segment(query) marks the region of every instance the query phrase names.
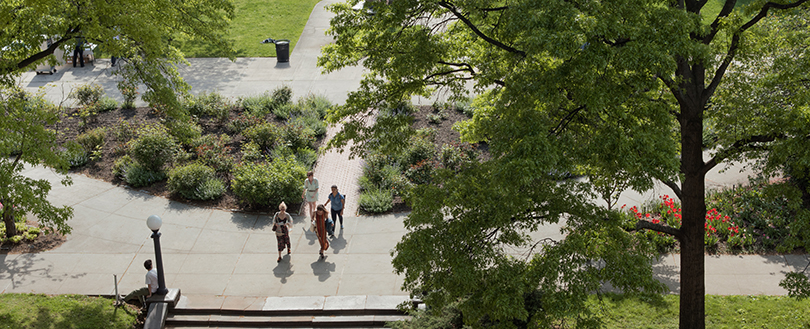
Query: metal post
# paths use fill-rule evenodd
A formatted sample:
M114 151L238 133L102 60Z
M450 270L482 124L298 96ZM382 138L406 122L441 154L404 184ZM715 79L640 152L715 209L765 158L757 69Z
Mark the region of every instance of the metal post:
M114 274L114 281L115 293L115 297L116 305L120 303L120 296L118 291L117 276L118 275Z
M151 237L154 241L155 254L157 270L158 280L158 288L155 294L164 295L168 293L165 283L161 252L159 239L161 235L158 230L154 230Z

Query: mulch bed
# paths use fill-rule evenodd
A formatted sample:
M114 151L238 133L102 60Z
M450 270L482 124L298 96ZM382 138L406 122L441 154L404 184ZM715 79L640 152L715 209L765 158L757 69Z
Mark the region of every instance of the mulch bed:
M133 123L158 123L162 119L150 107L140 107L133 109L119 109L112 111L100 113L91 119L83 127L81 119L70 113L54 128L61 133L58 142L63 143L75 139L78 134L100 127L112 128L124 120ZM229 188L219 199L206 201L192 200L169 194L165 180L145 187L137 188L137 190L153 195L199 207L222 209L231 211L262 212L270 211L269 208L258 208L240 203ZM81 167L72 169L71 173L81 174L120 186L128 186L119 178L114 176L112 169L114 162L121 156L114 151L121 146L112 133L108 130L102 150L102 157ZM211 134L227 134L226 124L238 116L241 112L234 108L230 111L230 120L221 121L214 118L200 118L199 123L202 128L202 135ZM241 158L240 148L244 138L240 135L231 135L232 140L228 145L230 154L237 164ZM271 114L266 119L273 122L282 122ZM298 204L291 204L289 209L297 209ZM315 146L317 150L323 140L318 140Z
M9 242L0 243L0 254L10 254L33 253L37 253L59 247L66 241L66 237L64 235L57 233L51 233L53 234L41 235L35 240L30 242L26 241L17 244Z

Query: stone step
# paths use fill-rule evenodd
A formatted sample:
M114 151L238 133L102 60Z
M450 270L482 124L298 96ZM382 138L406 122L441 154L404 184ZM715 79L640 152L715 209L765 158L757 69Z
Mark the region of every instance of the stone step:
M254 310L232 309L218 309L177 307L170 312L177 315L219 315L264 316L364 316L392 316L403 315L406 314L397 309L309 309L287 310Z
M334 315L327 316L319 315L267 315L267 313L250 312L246 314L170 314L166 320L166 328L186 328L195 327L199 328L246 327L275 328L383 328L387 322L404 320L410 318L405 315Z

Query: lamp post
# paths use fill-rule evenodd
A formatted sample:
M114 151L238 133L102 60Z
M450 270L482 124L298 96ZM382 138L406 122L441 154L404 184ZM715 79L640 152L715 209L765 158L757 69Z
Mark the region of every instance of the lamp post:
M153 232L151 237L154 241L154 245L156 262L158 279L158 288L155 294L164 295L168 293L168 289L166 288L163 269L162 260L162 256L160 246L160 239L161 233L158 232L162 224L162 220L159 216L155 215L150 215L147 220L147 225Z

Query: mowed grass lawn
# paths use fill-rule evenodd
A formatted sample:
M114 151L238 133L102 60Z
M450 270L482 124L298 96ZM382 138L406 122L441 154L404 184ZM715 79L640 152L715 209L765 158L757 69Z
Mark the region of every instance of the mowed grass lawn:
M80 329L94 329L98 328L113 329L129 329L136 323L137 311L126 308L114 308L112 299L88 297L81 295L64 295L50 296L39 294L0 294L0 328L55 329L73 328Z
M233 0L235 7L235 18L231 23L228 33L230 38L233 42L237 57L276 57L274 44L261 44L260 42L267 38L290 40L290 53L294 49L313 8L321 0ZM223 57L227 54L217 53L211 46L204 41L193 41L179 37L174 41L187 58L210 57ZM713 19L722 7L724 0L709 0L702 12L705 17ZM737 6L738 8L754 0L739 0Z
M290 49L291 53L305 26L314 7L320 0L233 0L235 8L235 16L228 31L229 37L233 42L237 57L276 57L275 46L272 44L261 44L260 42L267 38L290 40ZM206 57L222 57L225 55L214 52L210 45L202 41L183 40L179 37L177 44L187 58Z
M775 329L798 328L810 328L810 300L801 301L784 296L726 296L706 295L706 328L725 328L729 329L752 328L771 328ZM616 329L620 328L651 329L678 328L679 295L665 295L660 300L650 301L643 301L639 299L612 294L607 294L602 298L603 304L597 303L595 297L591 299L592 310L600 314L605 323L604 328Z

